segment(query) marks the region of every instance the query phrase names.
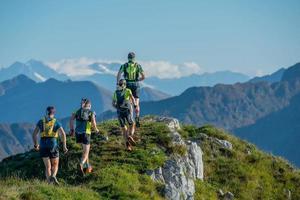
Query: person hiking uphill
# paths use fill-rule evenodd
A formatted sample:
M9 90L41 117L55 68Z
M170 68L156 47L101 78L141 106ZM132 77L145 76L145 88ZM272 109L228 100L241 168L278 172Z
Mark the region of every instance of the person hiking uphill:
M121 66L117 75L117 84L118 84L121 78L122 74L123 74L125 81L126 79L127 88L130 89L136 101L137 108L135 111L136 115L135 119L136 125L138 128L140 125L140 116L139 97L140 87L139 82L144 80L145 79L145 75L143 70L140 64L137 63L135 59L135 53L131 51L128 55L128 62L124 64Z
M58 136L60 135L62 139L63 145L63 150L66 154L68 151L66 144L66 135L61 125L54 117L55 113L55 109L52 105L46 108L46 116L39 120L34 130L33 135L34 149L40 151L40 156L42 157L45 167L45 171L46 179L48 183L53 183L58 185L59 183L56 177L58 171L59 159L59 153ZM40 144L38 144L38 135L40 132Z
M112 104L117 110L118 118L122 131L125 143L125 148L130 151L132 150L132 145L130 144L135 143L135 142L133 138L134 132L135 131L134 124L132 117L132 103L135 109L137 109L137 105L134 97L130 89L126 88L126 80L122 79L118 82L117 90L114 92ZM129 126L129 129L127 128L126 123L127 122Z
M86 99L82 99L81 104L81 108L74 112L71 117L70 122L70 135L74 135L75 132L76 139L76 143L78 143L82 145L83 152L82 155L80 162L78 165L78 169L79 169L81 174L84 175L84 169L87 169L87 172L91 172L92 168L89 162L89 157L90 145L92 129L93 128L95 132L99 132L99 131L96 124L96 114L91 109L91 104L90 100ZM74 122L76 119L76 127L74 130Z

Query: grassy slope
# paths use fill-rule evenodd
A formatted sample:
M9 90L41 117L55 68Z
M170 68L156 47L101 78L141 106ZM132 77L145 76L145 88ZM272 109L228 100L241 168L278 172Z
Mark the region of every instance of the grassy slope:
M82 178L76 174L76 166L80 156L80 146L75 143L74 138L69 138L68 142L70 153L61 156L61 162L58 177L62 184L58 187L50 186L43 182L43 166L37 152L30 152L9 158L0 164L0 199L58 199L58 197L68 199L162 199L163 186L152 181L145 173L147 169L154 169L162 165L169 154L183 154L185 150L171 145L167 127L161 123L145 122L138 132L140 140L133 153L123 151L122 138L116 121L109 121L99 125L102 134L109 134L110 142L102 142L99 136L93 135L91 159L94 169L94 173ZM293 199L300 199L300 174L282 159L266 154L258 150L252 145L240 140L217 129L209 126L198 128L191 126L183 126L181 133L185 138L199 142L204 153L205 182L196 181L196 190L195 199L217 199L217 189L233 192L238 199L287 199L285 189L292 191ZM225 150L202 133L210 136L229 140L234 146L233 150Z

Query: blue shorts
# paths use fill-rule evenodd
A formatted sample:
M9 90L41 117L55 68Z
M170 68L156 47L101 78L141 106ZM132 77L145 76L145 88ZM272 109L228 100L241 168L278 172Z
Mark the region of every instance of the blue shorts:
M49 159L58 158L59 156L59 147L56 138L41 138L40 143L40 156L43 158L51 158Z
M85 144L85 145L89 145L91 140L91 134L81 133L77 133L76 131L76 143Z

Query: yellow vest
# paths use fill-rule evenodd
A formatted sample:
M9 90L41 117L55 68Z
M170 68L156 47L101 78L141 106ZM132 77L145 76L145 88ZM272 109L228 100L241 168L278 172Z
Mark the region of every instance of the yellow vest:
M58 131L54 132L53 129L55 125L56 121L56 119L55 118L51 119L53 120L47 121L45 116L42 120L43 124L43 131L41 132L41 136L42 138L47 137L52 137L57 138L58 136Z

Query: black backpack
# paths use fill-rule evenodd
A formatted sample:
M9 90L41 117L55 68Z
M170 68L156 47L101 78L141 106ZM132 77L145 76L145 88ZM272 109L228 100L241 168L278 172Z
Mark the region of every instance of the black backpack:
M116 91L117 103L117 108L120 110L129 110L130 108L130 102L127 100L125 100L125 91L127 90L123 89L125 90L118 90Z
M91 121L92 119L92 111L89 109L82 108L80 109L76 112L76 119L80 121Z
M124 64L124 77L126 80L127 81L138 81L139 77L139 70L137 70L135 76L135 80L129 80L129 74L127 72L127 68L129 67L129 63L128 62ZM134 63L135 67L138 68L141 66L137 63Z

